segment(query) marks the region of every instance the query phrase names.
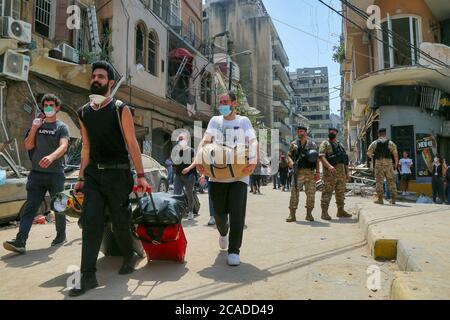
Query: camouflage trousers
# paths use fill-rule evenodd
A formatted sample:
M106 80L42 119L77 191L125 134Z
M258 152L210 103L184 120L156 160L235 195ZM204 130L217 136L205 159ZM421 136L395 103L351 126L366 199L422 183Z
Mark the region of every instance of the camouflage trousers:
M322 192L321 204L322 208L328 208L330 204L333 193L335 191L335 196L337 207L343 209L345 204L345 200L346 184L347 178L344 165L340 164L335 166L337 172L333 175L325 168L323 178L324 188Z
M314 171L309 169L300 169L295 177L294 175L293 179L297 178L297 184L293 180L293 185L291 191L290 204L289 209L298 209L300 189L303 187L306 195L306 209L313 209L315 203L316 183L314 177Z
M391 193L392 197L397 197L397 193L396 180L394 172L393 163L391 159L380 159L376 160L375 167L376 191L378 197L383 199L384 191L383 187L384 185L384 179L386 178L388 185L389 192Z

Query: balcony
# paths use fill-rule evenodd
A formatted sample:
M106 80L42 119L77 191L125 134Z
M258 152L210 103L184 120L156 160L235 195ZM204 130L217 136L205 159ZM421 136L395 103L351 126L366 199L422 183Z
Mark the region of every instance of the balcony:
M437 43L429 43L425 42L420 45L420 49L430 56L439 60L443 62L448 65L450 65L450 47L447 46L443 44ZM422 57L420 57L419 62L420 65L428 66L432 67L441 68L443 67L435 64L430 61L426 60Z
M274 129L278 129L282 137L291 137L292 135L291 129L290 126L289 126L282 121L276 121L278 122L274 122L273 127Z
M276 40L272 41L272 46L274 50L276 55L277 55L284 66L289 66L289 59L281 42L279 39L274 39Z
M290 98L290 96L288 91L284 84L283 85L282 81L276 78L273 78L273 83L274 97L279 100L289 100Z
M371 94L376 87L382 85L408 85L427 86L439 89L445 92L450 92L450 81L448 81L450 74L450 69L438 69L439 73L432 68L417 66L411 66L409 67L393 68L370 73L358 78L353 85L351 97L354 101L353 110L353 119L357 119L362 116L365 109L368 105Z
M285 114L289 114L290 112L290 110L286 103L282 101L278 100L273 100L273 103L274 111L277 111Z
M289 77L288 77L286 69L285 69L280 61L276 59L273 59L272 62L272 66L274 71L282 82L287 86L289 85L290 81Z

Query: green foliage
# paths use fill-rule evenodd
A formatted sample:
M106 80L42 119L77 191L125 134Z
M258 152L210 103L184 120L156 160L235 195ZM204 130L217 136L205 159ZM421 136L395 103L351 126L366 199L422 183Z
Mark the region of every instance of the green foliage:
M333 60L334 61L340 64L343 63L343 62L345 58L345 47L344 42L341 42L339 46L334 46L333 49L333 54L332 58Z

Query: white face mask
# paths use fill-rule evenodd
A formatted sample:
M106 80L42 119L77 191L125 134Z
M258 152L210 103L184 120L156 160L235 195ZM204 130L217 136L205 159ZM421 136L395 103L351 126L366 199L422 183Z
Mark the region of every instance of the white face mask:
M187 147L188 145L187 141L185 140L181 140L180 142L179 140L179 145L183 148Z

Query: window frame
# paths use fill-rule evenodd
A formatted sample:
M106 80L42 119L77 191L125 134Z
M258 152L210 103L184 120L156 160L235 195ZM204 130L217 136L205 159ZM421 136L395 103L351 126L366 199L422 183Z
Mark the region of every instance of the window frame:
M377 28L377 37L383 41L377 40L378 48L378 56L379 69L381 70L389 68L404 67L395 64L394 50L390 47L393 47L393 37L388 34L388 39L384 39L383 30ZM422 17L417 15L411 14L401 14L392 16L389 15L385 18L381 20L381 26L387 22L388 29L392 32L392 20L403 19L408 18L409 24L409 41L411 45L415 43L411 41L414 37L414 27L416 27L417 33L414 40L417 42L416 47L420 49L420 45L423 41ZM411 66L416 65L420 58L420 54L417 49L415 53L413 48L411 48ZM387 40L389 44L388 52L389 56L389 65L390 66L386 67L385 60L385 56L384 52L386 44L383 42ZM414 25L414 18L418 22Z
M147 40L147 27L144 21L137 21L135 29L135 35L134 40L135 38L134 49L135 53L134 57L134 61L135 65L142 64L144 67L146 71L147 69L147 45L148 47ZM138 61L138 30L141 26L142 28L142 61Z
M50 40L54 39L55 35L56 13L56 2L51 0L34 0L33 5L33 31L39 35L40 36L46 38ZM42 24L44 23L42 23L36 19L36 14L38 2L47 2L45 1L49 2L50 6L49 17L49 22L48 29L49 27L49 32L48 36L45 35L37 31L36 30L36 24L37 22Z
M146 70L152 75L156 77L160 76L159 75L158 60L159 62L159 50L160 44L158 34L154 29L151 29L147 34L147 66ZM154 71L153 73L151 69L150 71L150 60L151 50L150 45L151 39L151 35L154 35L154 52L152 52L154 55Z

